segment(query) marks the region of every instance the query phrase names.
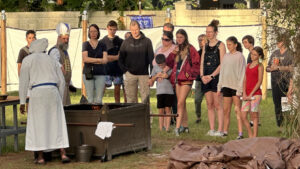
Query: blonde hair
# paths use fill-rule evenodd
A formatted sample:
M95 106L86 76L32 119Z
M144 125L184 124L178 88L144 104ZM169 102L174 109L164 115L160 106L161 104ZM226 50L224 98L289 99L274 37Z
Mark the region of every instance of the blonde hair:
M198 37L198 39L201 38L205 41L206 44L207 42L207 36L204 34L200 34Z

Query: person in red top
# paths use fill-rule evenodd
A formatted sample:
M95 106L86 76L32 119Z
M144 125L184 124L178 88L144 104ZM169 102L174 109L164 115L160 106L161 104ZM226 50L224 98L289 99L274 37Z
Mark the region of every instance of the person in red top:
M244 80L243 95L243 101L241 110L242 112L242 119L243 123L247 129L249 138L250 137L257 137L258 131L259 111L259 107L262 96L262 93L260 87L262 83L264 67L263 67L262 63L259 62L259 59L264 59L264 55L263 50L261 47L254 47L252 51L251 52L251 57L252 63L247 64L246 71ZM253 131L252 131L248 120L247 117L248 112L250 112L251 119L253 119Z
M185 30L179 29L176 33L176 42L177 46L175 47L174 51L170 53L168 57L166 62L168 67L172 69L172 74L171 72L170 80L176 90L177 99L178 101L177 105L178 109L177 112L178 116L176 120L176 124L175 133L178 137L180 132L189 132L188 126L188 122L186 104L186 99L191 89L193 82L199 74L200 68L200 62L199 64L200 57L196 49L189 43L187 34Z

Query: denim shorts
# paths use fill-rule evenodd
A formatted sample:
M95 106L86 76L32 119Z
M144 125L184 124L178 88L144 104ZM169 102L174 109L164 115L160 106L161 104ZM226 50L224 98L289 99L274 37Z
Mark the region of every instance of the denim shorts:
M107 87L111 87L113 82L114 85L122 85L123 83L123 76L106 76L105 79L105 86Z

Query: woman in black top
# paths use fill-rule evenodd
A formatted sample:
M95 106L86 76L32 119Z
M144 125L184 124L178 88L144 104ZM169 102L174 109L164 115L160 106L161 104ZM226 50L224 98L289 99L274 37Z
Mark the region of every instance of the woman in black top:
M223 110L221 97L217 95L217 87L220 69L221 61L226 51L224 43L216 39L218 31L218 27L219 21L214 19L206 28L206 34L208 41L202 53L200 71L200 75L202 82L202 91L205 95L207 106L208 112L208 116L210 127L210 129L207 134L211 136L223 136ZM215 110L217 111L218 119L218 132L215 131Z
M105 67L106 66L102 65L107 63L107 55L106 46L98 41L100 34L99 28L96 24L92 24L89 28L88 36L90 40L83 43L82 51L82 55L84 64L83 73L83 79L86 89L87 98L89 103L102 103L103 91L104 91L105 83L105 78L106 72Z

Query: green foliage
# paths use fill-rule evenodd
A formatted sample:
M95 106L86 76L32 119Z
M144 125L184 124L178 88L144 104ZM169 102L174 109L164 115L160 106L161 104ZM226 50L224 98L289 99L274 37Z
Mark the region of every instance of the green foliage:
M267 9L268 14L267 21L270 28L268 34L274 37L271 46L276 46L276 42L278 39L282 39L288 48L292 53L294 57L294 65L299 71L300 61L300 29L299 31L300 23L300 0L288 0L284 1L278 0L264 0L264 5ZM293 110L293 113L287 115L284 126L286 136L294 138L300 138L300 112L299 107ZM299 98L300 100L299 94L300 90L296 87L295 94L298 98L297 102L299 103ZM299 76L295 79L293 79L295 86L300 86L299 85Z
M154 9L159 10L166 10L168 8L172 9L170 10L174 9L174 3L180 0L145 0L145 1L149 1L149 2L151 1L152 4Z
M246 9L247 8L246 4L242 3L234 3L234 8L239 9Z

